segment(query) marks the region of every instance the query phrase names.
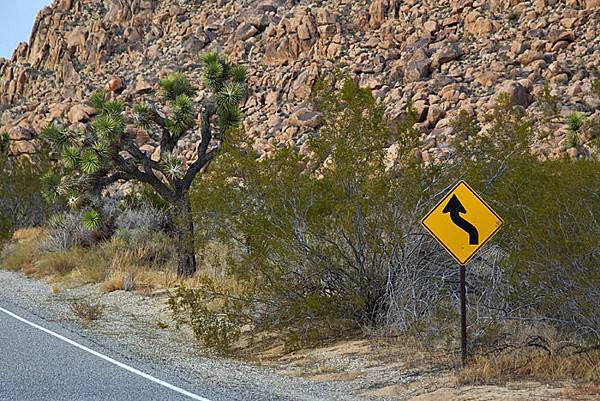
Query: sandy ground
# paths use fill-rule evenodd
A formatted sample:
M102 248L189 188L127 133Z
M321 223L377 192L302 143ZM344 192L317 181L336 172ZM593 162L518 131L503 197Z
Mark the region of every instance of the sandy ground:
M542 383L528 382L510 383L500 386L458 386L454 376L453 357L420 351L410 351L410 347L364 339L341 341L316 348L286 353L281 345L274 344L266 349L225 357L198 345L187 328L177 328L168 309L166 292L139 294L122 291L102 293L96 284L56 292L44 281L33 280L16 273L0 271L0 297L3 301L28 310L47 320L57 321L72 329L96 339L99 344L125 350L145 359L162 362L191 376L191 380L208 380L248 389L248 401L267 387L274 395L274 399L311 400L399 400L432 401L437 400L484 401L600 400L600 387L575 385L571 383ZM78 300L102 305L103 312L100 319L86 324L78 321L69 305Z

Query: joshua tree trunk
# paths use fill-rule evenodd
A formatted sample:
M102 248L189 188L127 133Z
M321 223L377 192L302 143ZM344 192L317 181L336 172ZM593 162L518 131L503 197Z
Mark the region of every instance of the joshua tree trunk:
M183 196L181 200L175 204L173 220L176 232L177 239L178 263L177 272L179 277L188 277L192 275L196 272L196 264L194 238L194 229L192 217L191 205L187 196Z

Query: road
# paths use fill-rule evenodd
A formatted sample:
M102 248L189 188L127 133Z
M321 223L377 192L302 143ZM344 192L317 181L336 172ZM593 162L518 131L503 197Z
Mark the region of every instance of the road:
M110 356L106 350L101 349L95 344L89 344L87 339L70 332L65 333L60 326L37 318L23 310L15 311L7 310L0 301L0 401L7 401L140 401L165 400L182 401L190 400L213 401L238 398L215 394L214 390L193 385L184 382L172 372L158 370L153 366L144 363L120 360L124 356Z
M243 401L366 401L367 397L356 394L359 390L354 381L316 381L285 375L267 366L258 366L230 357L221 356L194 342L191 333L176 327L164 305L164 300L151 298L126 292L102 293L93 285L64 289L57 293L44 281L30 279L17 273L0 270L0 401L125 401L176 400ZM71 306L73 301L81 298L103 306L102 317L89 324L84 324L74 316ZM169 328L158 327L156 321L169 321Z

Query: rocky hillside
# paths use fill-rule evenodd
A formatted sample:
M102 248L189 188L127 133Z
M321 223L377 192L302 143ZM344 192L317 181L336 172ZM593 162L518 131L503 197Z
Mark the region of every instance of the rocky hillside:
M0 59L0 125L9 132L13 155L34 153L39 146L35 133L54 118L81 130L94 112L85 102L91 92L104 87L131 100L157 91L157 79L172 70L183 70L199 85L198 54L205 49L218 48L249 69L250 94L244 106L246 132L253 137L257 151L264 154L280 145L292 142L300 146L321 122L308 101L312 86L319 75L341 68L373 91L374 96L382 100L391 119L399 118L411 98L420 116L423 143L420 155L424 161L442 158L448 154L448 140L452 135L451 118L461 109L480 119L499 93L507 91L512 101L534 114L539 110L537 99L546 82L558 99L560 113L565 116L574 111L600 115L598 97L591 94L593 81L600 78L600 0L404 0L102 0L55 0L53 5L39 12L29 42L20 44L10 60ZM555 122L551 134L535 151L552 158L567 152L573 158L588 152L585 137L573 144L563 123ZM146 135L131 128L143 150L159 158L155 143ZM179 148L181 157L192 157L190 142Z

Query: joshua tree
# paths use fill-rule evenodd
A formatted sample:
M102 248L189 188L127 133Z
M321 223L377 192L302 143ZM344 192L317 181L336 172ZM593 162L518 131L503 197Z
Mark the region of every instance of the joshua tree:
M112 100L106 92L96 92L89 101L99 113L84 133L67 132L52 122L41 134L61 157L56 168L44 175L45 197L50 201L64 201L71 207L84 208L82 224L88 229L98 228L102 223L101 213L94 208L104 187L121 180L133 180L148 184L166 201L172 206L174 223L178 245L178 275L191 276L196 270L194 247L194 230L188 193L195 176L207 167L218 151L226 131L239 127L242 116L239 106L245 95L246 70L243 66L232 65L214 50L201 55L203 86L211 92L211 96L203 100L200 110L201 116L200 141L197 145L197 159L188 165L175 158L174 151L179 141L194 131L197 112L192 99L196 91L182 73L171 73L160 81L164 106L162 111L151 104L140 104L130 107L119 100ZM160 161L150 157L137 146L133 136L126 131L127 123L135 123L160 144Z

